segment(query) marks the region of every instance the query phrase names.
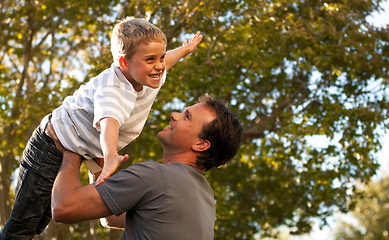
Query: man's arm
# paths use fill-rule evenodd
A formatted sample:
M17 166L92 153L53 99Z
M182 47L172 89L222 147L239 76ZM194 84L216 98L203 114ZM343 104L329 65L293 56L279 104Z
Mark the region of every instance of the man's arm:
M98 193L94 185L90 184L85 186L81 186L79 178L80 167L81 161L81 157L78 155L69 151L65 151L63 157L63 162L53 186L51 207L52 209L52 214L54 221L71 224L72 223L104 217L112 215L112 213Z
M200 33L201 32L197 32L195 36L188 40L185 40L181 47L175 49L167 52L165 57L166 71L167 71L177 63L180 59L185 57L193 51L201 41L203 37Z

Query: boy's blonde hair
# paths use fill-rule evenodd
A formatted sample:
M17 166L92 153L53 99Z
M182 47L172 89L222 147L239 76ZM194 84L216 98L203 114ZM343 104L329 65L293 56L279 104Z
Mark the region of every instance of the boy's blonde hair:
M157 27L151 23L143 19L130 17L127 17L117 23L114 28L112 33L111 40L111 50L113 57L114 62L118 65L118 61L120 57L124 57L130 61L132 57L137 50L140 43L147 44L151 42L160 42L167 43L166 37L164 33Z

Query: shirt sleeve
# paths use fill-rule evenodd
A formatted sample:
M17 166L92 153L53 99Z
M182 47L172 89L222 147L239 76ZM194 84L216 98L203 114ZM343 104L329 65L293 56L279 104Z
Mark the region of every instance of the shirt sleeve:
M163 183L161 171L158 163L153 161L146 161L146 162L135 164L121 171L109 178L103 183L95 187L104 201L113 214L119 215L128 210L140 207L145 203L157 198L163 196L165 189Z
M111 86L106 86L99 89L95 92L94 99L94 113L93 126L98 130L100 130L99 125L99 121L103 118L107 117L111 117L117 120L121 126L127 118L128 119L134 107L136 99L136 95L119 87Z

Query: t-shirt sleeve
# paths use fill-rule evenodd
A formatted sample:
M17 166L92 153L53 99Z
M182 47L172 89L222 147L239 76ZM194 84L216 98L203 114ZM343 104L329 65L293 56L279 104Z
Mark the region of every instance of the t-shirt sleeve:
M146 161L146 162L135 164L121 171L109 178L103 183L95 187L104 201L113 214L119 215L128 210L142 206L145 203L162 196L165 189L163 183L161 171L158 163L153 161Z
M98 130L100 130L99 126L99 122L102 118L109 117L115 118L121 126L126 119L130 116L135 104L136 99L136 95L132 93L124 91L121 87L110 86L106 86L95 91L94 97L94 113L93 126Z

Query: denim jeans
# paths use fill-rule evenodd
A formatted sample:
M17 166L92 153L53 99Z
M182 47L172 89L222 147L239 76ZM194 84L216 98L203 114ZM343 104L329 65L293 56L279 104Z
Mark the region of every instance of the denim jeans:
M24 151L23 156L20 162L18 182L15 192L15 202L10 216L0 234L0 240L10 239L14 240L25 239L31 239L36 234L40 234L48 224L51 218L51 193L54 181L57 174L63 158L62 153L55 147L53 139L48 136L44 133L48 120L45 118L40 125L34 131Z

